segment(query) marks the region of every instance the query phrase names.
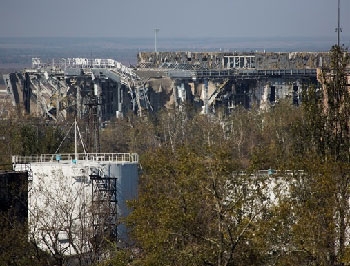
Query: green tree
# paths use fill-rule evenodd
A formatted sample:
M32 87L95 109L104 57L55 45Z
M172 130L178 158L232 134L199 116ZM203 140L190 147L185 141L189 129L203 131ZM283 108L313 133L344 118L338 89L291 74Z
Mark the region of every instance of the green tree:
M242 174L239 170L242 164L233 157L229 145L222 144L207 147L206 152L198 152L191 146L180 146L174 152L166 147L153 150L144 155L141 160L143 172L141 179L139 198L131 204L134 210L128 219L134 239L143 252L135 265L260 265L264 265L266 255L258 249L262 246L267 250L262 240L256 235L259 231L257 224L261 223L266 216L267 209L265 205L268 200L264 194L266 183L265 178L253 177L249 174Z
M299 166L306 171L307 178L300 184L298 198L298 210L302 210L299 214L298 226L294 230L295 239L302 239L304 248L314 259L314 265L334 265L338 263L350 263L349 259L345 255L347 239L346 233L349 228L348 222L349 218L349 185L350 181L349 170L350 125L349 121L350 91L347 85L347 75L346 68L350 61L347 51L338 46L333 46L330 52L330 65L322 69L320 77L322 88L311 87L305 91L303 107L305 114L305 122L300 131L305 137L303 148L299 150L302 156L299 161Z
M28 232L25 224L13 221L13 217L9 216L9 213L0 213L0 265L3 266L18 265L16 266L35 265L53 265L53 261L48 254L42 251L35 246L35 244L28 241ZM10 219L12 222L9 223Z
M332 159L335 161L350 162L350 155L349 151L350 143L350 125L349 121L350 113L350 89L348 83L348 78L349 72L347 71L350 63L350 57L348 51L338 46L333 46L330 52L331 54L331 59L330 66L322 70L322 75L321 77L324 85L323 92L323 102L322 109L325 120L324 121L324 153L328 156L324 159Z

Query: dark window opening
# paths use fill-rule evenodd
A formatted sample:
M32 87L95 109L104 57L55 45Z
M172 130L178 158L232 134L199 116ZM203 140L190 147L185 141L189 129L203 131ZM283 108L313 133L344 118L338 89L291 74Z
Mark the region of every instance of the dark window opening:
M276 93L275 86L271 86L271 90L269 98L269 101L272 103L274 103L276 99Z

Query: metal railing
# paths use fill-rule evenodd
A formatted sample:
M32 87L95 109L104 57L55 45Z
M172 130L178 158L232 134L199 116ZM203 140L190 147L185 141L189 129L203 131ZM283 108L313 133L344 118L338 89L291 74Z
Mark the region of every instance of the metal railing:
M138 163L139 159L138 154L134 153L78 153L76 157L74 153L68 154L47 154L24 156L17 156L19 155L12 156L12 163L15 164L41 163L46 162L69 162L67 161L76 162L77 160L81 161L110 162L117 162Z
M171 78L219 78L228 77L247 78L251 78L271 76L300 76L317 77L317 69L284 69L268 70L246 69L227 69L225 70L168 70L167 75Z

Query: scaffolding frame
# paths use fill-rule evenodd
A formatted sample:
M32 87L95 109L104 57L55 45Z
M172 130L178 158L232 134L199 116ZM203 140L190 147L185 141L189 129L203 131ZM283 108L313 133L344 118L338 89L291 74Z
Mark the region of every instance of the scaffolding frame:
M116 177L112 177L105 175L101 169L98 169L97 173L93 173L89 176L92 183L92 213L94 236L97 237L97 241L102 241L105 237L113 239L117 242L118 240L117 225L118 227L117 192L117 183L118 179Z

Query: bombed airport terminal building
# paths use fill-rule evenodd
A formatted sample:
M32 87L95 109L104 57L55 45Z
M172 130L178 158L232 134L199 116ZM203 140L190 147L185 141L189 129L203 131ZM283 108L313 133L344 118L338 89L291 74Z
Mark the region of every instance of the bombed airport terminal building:
M63 120L69 117L91 117L87 120L101 124L115 117L121 117L129 112L140 115L150 112L156 112L164 108L180 108L185 104L191 104L198 112L207 113L214 112L219 108L229 111L237 105L241 105L247 108L254 106L264 108L282 99L288 99L297 106L301 101L301 91L310 84L318 84L318 69L329 63L329 53L302 52L288 53L276 53L254 52L245 53L229 52L140 52L137 56L138 61L135 67L127 67L112 59L102 59L70 58L53 60L49 63L44 63L38 58L32 58L32 68L4 75L6 90L4 91L10 104L17 107L25 113L54 120Z

